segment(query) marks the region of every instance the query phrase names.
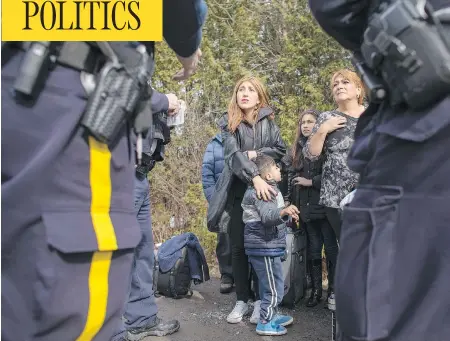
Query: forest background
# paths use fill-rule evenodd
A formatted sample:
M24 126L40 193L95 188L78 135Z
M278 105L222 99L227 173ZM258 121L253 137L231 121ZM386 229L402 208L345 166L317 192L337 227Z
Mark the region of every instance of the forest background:
M215 256L216 234L208 232L206 225L207 202L203 194L201 180L201 168L203 156L208 143L218 131L215 121L226 111L235 83L241 76L250 73L260 77L266 84L277 121L286 144L290 147L295 136L299 113L305 109L312 108L322 111L334 108L329 85L331 74L340 68L350 66L349 53L323 32L311 15L306 0L208 0L208 18L203 32L201 65L195 76L184 82L174 82L171 77L180 67L174 54L163 41L157 44L156 63L157 67L153 80L154 87L162 93L174 93L187 103L186 119L181 136L172 135L172 141L166 148L165 161L158 163L149 176L151 189L153 231L156 244L176 234L189 231L196 234L203 247L213 274L217 275L217 261Z

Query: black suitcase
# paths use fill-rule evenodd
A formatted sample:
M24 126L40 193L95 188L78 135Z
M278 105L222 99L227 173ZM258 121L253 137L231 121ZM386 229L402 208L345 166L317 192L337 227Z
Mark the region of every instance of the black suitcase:
M284 259L282 263L284 282L284 296L281 305L292 308L305 296L307 283L306 278L306 255L307 237L304 229L292 229L291 227L287 227L286 244L286 251Z

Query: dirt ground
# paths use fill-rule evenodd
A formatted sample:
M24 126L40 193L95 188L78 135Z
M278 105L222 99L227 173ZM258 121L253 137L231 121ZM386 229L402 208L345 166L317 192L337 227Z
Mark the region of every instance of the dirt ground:
M323 307L323 303L313 308L306 308L303 300L292 310L281 308L283 312L290 314L294 317L294 324L288 327L288 333L283 336L272 337L256 335L255 326L249 323L249 317L245 318L241 323L233 325L226 322L226 316L233 308L235 301L235 292L225 295L219 293L220 280L213 278L209 281L197 286L193 286L194 292L193 297L176 300L164 297L157 298L157 303L160 311L159 316L165 319L178 319L181 324L180 330L175 334L165 337L158 338L154 337L146 337L146 341L156 340L163 341L229 341L233 340L252 341L270 340L311 341L331 341L331 313Z

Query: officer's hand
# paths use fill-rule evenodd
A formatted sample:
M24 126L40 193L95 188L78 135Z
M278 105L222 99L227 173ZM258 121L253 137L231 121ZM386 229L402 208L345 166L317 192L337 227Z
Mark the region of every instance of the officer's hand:
M333 116L325 121L322 125L321 128L328 133L330 133L340 128L342 128L346 126L347 119L345 117L339 116Z
M177 56L178 60L179 60L183 67L181 70L174 75L173 79L179 81L184 80L188 78L193 74L194 74L197 68L199 60L202 54L200 49L197 49L194 53L194 54L189 57L185 57Z
M180 105L178 100L177 95L169 93L171 94L166 94L169 104L168 111L168 115L171 116L177 114L180 109Z

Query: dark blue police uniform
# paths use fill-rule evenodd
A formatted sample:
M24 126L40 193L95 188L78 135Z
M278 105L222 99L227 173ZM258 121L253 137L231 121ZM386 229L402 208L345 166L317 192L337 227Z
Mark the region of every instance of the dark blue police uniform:
M340 241L340 250L335 281L336 309L340 332L338 339L345 341L353 340L378 341L437 341L448 340L450 333L450 292L448 284L450 277L450 147L450 95L422 112L394 109L386 102L379 106L371 105L359 120L355 135L355 142L348 161L350 168L360 174L360 182L353 201L343 212L343 223ZM367 21L369 1L342 1L310 0L310 6L322 27L345 47L355 51L359 48ZM449 5L448 0L430 0L436 11Z
M34 106L25 106L16 102L11 91L24 53L19 51L2 66L2 287L2 341L21 340L110 340L122 315L128 289L134 248L142 238L134 207L134 184L135 158L129 131L124 127L114 145L108 146L87 135L79 125L86 103L80 80L80 72L58 65L51 72ZM198 46L201 36L201 22L197 13L199 7L205 6L202 1L186 2L166 0L164 16L171 18L171 26L164 24L164 36L173 50L183 56L190 56Z
M82 99L83 91L79 72L59 66L52 71L35 105L28 107L15 103L12 91L13 83L19 68L22 52L18 52L2 69L2 281L7 289L2 291L2 316L7 316L9 321L2 329L2 340L53 340L68 339L79 340L108 339L114 326L113 318L120 316L128 283L126 274L130 272L133 249L141 239L133 208L133 185L134 157L130 152L128 135L124 129L118 142L113 149L85 135L79 123L86 101ZM16 302L15 296L22 298Z

